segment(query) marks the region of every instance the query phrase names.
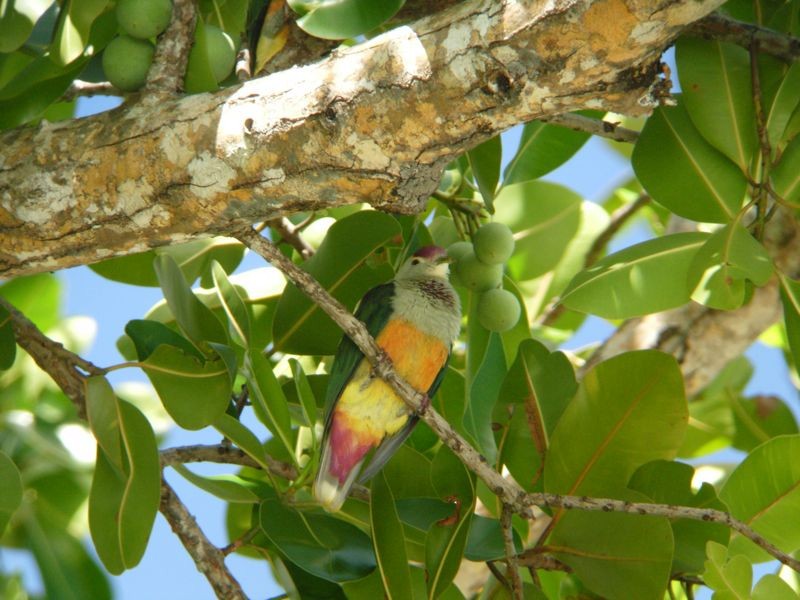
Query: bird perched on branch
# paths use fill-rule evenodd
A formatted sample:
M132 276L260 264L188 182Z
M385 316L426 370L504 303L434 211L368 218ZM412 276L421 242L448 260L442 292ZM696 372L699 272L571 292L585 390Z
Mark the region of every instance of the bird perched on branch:
M452 345L460 330L461 314L459 298L448 280L448 258L445 250L436 246L427 246L420 249L401 266L393 281L373 288L362 298L355 316L364 322L369 332L391 360L397 373L430 401L442 381ZM376 448L371 460L361 474L361 480L366 480L379 470L409 435L419 418L374 371L359 349L348 337L344 336L336 352L327 391L325 424L320 465L314 485L314 495L327 511L339 511L369 451Z

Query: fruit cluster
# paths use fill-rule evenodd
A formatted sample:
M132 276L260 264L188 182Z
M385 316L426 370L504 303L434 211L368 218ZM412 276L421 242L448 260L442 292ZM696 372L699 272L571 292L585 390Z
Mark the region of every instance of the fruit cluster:
M513 235L509 227L501 223L494 222L482 225L474 234L472 243L465 241L459 241L449 246L447 251L454 263L452 282L479 294L477 312L479 322L490 331L501 332L510 329L518 322L521 312L520 304L514 294L502 288L503 264L513 255L514 245Z
M172 0L118 0L116 7L116 17L122 33L114 38L104 50L102 64L105 75L113 85L123 91L135 91L144 85L148 71L153 61L155 47L153 43L154 38L163 32L169 24L172 16ZM208 77L218 84L230 74L234 66L236 54L235 44L229 35L214 25L203 24L197 28L187 67L187 78L194 71L208 72Z

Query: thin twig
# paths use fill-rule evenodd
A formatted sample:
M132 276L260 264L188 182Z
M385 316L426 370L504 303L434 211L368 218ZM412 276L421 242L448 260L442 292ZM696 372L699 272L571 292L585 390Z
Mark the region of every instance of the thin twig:
M273 243L248 228L235 234L247 246L284 273L287 278L321 308L353 341L364 354L376 372L398 395L408 406L414 410L458 457L489 486L502 502L511 506L514 511L526 517L532 517L532 510L520 500L526 493L516 484L507 480L489 466L486 459L452 428L448 422L431 407L422 410L424 395L416 390L396 373L391 363L367 331L363 323L358 320L314 279L284 256Z
M294 226L286 217L281 217L268 221L268 225L281 236L282 241L287 243L300 253L304 259L308 259L314 255L314 250L302 237L299 232L299 227Z
M620 126L619 124L574 113L564 113L541 119L541 120L548 123L558 125L579 131L621 142L630 143L634 143L638 140L639 132Z
M768 184L772 161L772 152L767 130L767 126L762 102L760 78L758 62L759 46L758 40L753 39L749 48L752 92L756 124L760 148L760 164L759 183L756 187L754 196L757 210L754 234L757 239L763 239L764 230L768 208L769 195L766 188Z
M218 598L233 599L246 599L247 597L224 563L225 556L222 551L211 543L197 524L195 520L167 482L162 477L160 511L170 525L172 529L194 561L198 570L204 574Z
M684 33L699 37L734 43L748 49L753 41L757 41L761 50L771 55L790 63L800 59L800 39L784 33L779 32L751 23L742 22L719 13L713 13L691 25Z
M189 55L192 45L196 19L196 10L194 0L174 0L173 5L173 12L171 21L165 32L159 36L153 63L149 71L145 91L161 91L171 93L183 91L184 79Z
M509 507L504 505L501 514L501 525L503 533L504 545L507 567L511 585L511 596L516 600L523 600L524 596L522 581L518 569L516 549L514 543L512 521L512 512Z
M70 399L75 407L80 418L86 419L85 394L85 381L87 376L104 374L104 370L65 348L62 344L51 339L39 330L37 326L5 299L0 296L0 305L9 312L17 344L25 350L42 370L47 373Z
M504 574L500 571L494 561L487 561L486 564L492 574L498 581L502 586L511 591L511 585L508 581Z
M97 95L118 96L123 96L125 93L117 88L108 81L98 82L89 82L75 79L70 85L61 97L60 101L68 102L73 100L78 97L92 97Z
M529 493L524 500L532 505L571 510L580 510L600 512L615 512L666 517L670 519L687 519L724 524L749 539L785 565L800 573L800 561L782 551L743 522L720 510L651 503L631 502L605 498L594 498L542 493Z

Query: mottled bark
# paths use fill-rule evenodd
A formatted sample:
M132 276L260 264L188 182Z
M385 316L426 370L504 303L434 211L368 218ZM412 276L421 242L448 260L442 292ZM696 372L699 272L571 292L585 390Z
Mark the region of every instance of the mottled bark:
M461 152L518 123L581 108L602 108L624 113L649 111L661 93L659 55L681 30L714 9L722 0L593 0L519 1L469 0L351 48L338 50L319 63L276 73L215 93L134 103L94 117L6 132L0 135L0 277L63 268L211 234L228 233L249 223L341 204L367 202L380 209L409 213L420 209L437 183L442 167Z

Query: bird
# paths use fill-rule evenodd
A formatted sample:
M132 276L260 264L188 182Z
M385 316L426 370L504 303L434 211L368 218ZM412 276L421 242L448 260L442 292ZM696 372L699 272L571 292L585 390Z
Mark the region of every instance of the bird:
M325 423L321 446L321 457L313 488L314 496L326 511L335 512L340 509L360 472L360 481L366 481L379 471L409 435L420 418L375 372L369 362L351 339L345 334L334 356L326 396ZM425 403L429 402L441 384L448 364L452 346L459 334L461 323L461 310L459 296L448 280L449 260L445 249L437 246L425 246L416 251L398 270L393 280L369 290L360 302L355 316L362 321L392 364L396 372L425 397ZM362 473L362 465L373 447L375 451Z

